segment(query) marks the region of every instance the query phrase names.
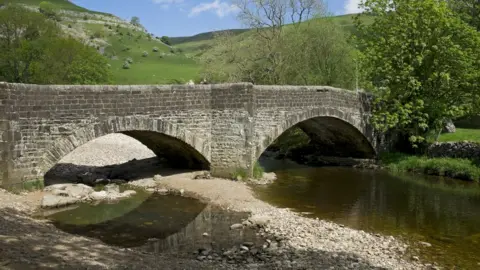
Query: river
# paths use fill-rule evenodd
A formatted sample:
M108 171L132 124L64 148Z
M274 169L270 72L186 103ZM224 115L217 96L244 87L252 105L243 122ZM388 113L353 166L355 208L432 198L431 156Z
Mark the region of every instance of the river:
M371 232L397 236L413 244L413 254L420 254L420 259L430 262L435 262L450 269L479 269L480 261L478 254L480 247L480 186L456 180L416 175L393 175L383 171L362 170L340 167L325 167L315 168L298 165L290 162L267 159L260 162L263 167L277 174L277 180L272 184L264 186L254 186L254 192L258 198L281 208L289 208L310 217L330 220L346 226ZM49 216L58 228L68 232L98 238L108 244L126 247L143 247L148 250L157 251L179 249L189 252L196 249L202 249L212 241L223 248L235 243L259 240L253 231L243 234L229 230L229 226L247 217L248 213L225 212L190 198L175 196L153 196L140 192L134 197L115 204L101 203L97 205L83 204L71 210L63 211ZM209 237L205 239L205 232Z
M427 242L423 244L415 244L422 258L433 261L452 269L478 269L480 260L478 253L480 249L480 189L478 185L455 180L436 177L426 177L419 175L393 175L383 171L362 170L340 167L330 167L312 168L295 165L284 161L263 161L261 165L269 171L276 171L278 181L268 186L258 186L254 189L259 198L277 206L291 209L303 213L307 216L330 220L356 229L393 235L414 243Z

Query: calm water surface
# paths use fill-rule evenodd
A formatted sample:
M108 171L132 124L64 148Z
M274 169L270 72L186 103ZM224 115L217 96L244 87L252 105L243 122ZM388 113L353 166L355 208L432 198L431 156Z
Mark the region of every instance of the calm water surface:
M153 252L172 251L184 251L190 253L199 249L215 249L228 248L246 242L260 243L262 239L257 238L255 230L230 230L230 225L241 222L247 217L249 213L229 212L205 204L195 199L170 195L152 195L138 190L137 195L117 203L81 204L69 210L47 215L46 217L58 228L66 232L99 239L107 244L129 248L139 248L145 251Z
M296 166L279 161L263 162L262 166L277 173L278 180L272 185L255 188L258 197L280 207L288 207L312 217L318 217L363 230L401 236L414 242L423 241L431 243L432 247L419 247L424 259L442 264L449 269L480 269L480 207L480 186L469 184L456 180L417 176L394 176L385 172L335 167L311 168Z

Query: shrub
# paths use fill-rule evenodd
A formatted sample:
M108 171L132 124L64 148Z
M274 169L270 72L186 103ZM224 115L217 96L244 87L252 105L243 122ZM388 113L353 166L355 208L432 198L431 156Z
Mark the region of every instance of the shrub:
M84 15L83 18L83 20L88 20L90 18L86 15Z
M153 47L152 51L154 52L158 52L159 51L158 47Z
M72 28L72 25L70 24L68 24L68 28Z
M126 58L126 63L127 61L130 65L131 64L133 63L133 59L131 57L127 57L129 58Z
M175 50L172 48L170 48L170 52L173 54L175 54Z
M144 51L142 55L143 57L147 57L148 56L148 52L146 51Z
M104 36L104 32L100 30L96 30L93 34L93 37L96 38L103 38Z
M127 61L126 60L122 66L123 69L130 69L130 63Z
M39 5L39 11L43 14L49 18L58 20L59 18L57 14L58 10L58 8L53 4L47 1L42 1Z

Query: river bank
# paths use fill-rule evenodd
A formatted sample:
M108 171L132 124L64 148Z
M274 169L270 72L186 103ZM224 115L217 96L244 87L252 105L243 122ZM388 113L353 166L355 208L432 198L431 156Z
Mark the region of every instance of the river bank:
M197 255L187 254L150 254L134 248L124 249L106 245L95 239L72 235L62 232L47 222L31 218L30 215L38 204L42 193L38 192L17 195L2 191L0 195L1 208L0 241L2 245L1 253L2 263L7 269L45 269L49 268L90 269L131 269L135 268L156 269L197 269L209 269L316 269L381 269L420 269L429 267L410 260L407 255L407 245L392 237L371 234L325 221L303 217L287 209L276 208L255 198L247 184L214 178L206 180L193 179L193 174L185 173L165 177L158 183L159 187L178 190L229 210L250 212L253 220L257 220L263 227L260 232L265 234L267 239L275 243L275 249L268 251L270 259L260 262L244 263L203 260L200 263Z

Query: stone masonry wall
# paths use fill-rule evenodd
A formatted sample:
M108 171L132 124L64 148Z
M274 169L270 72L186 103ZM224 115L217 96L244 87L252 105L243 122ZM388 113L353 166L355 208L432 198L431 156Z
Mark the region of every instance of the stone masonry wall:
M367 138L364 147L376 149L376 139L368 121L370 109L370 100L367 94L344 90L331 87L319 86L304 87L302 86L255 86L256 100L256 129L255 127L257 141L256 146L256 157L258 158L271 143L286 130L291 127L306 120L318 117L332 117L343 121L347 123L352 127L350 132L357 132L351 136L354 137ZM359 136L357 133L364 134ZM339 136L343 134L337 134Z
M246 83L210 85L124 86L47 86L0 83L0 179L3 185L31 180L41 176L65 155L80 145L100 136L120 131L139 140L154 150L166 150L171 154L194 154L196 160L209 162L212 173L219 176L229 176L233 170L240 168L250 169L267 146L285 130L303 121L321 116L342 120L349 128L337 129L352 135L348 138L359 138L357 144L375 148L374 134L368 123L369 111L369 95L328 87L264 86L256 86ZM164 136L154 136L160 132Z
M433 144L428 147L427 152L428 157L441 157L458 158L462 158L476 160L480 160L480 144L472 142L464 141L466 142L438 142Z

